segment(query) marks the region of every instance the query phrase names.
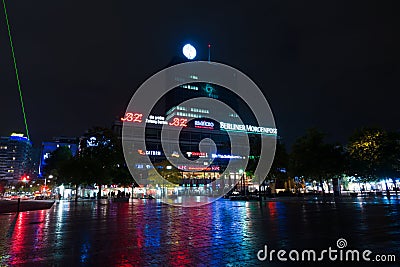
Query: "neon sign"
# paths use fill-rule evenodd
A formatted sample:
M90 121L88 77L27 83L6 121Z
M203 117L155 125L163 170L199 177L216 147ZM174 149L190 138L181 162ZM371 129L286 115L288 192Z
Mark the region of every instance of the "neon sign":
M187 157L206 157L208 156L206 152L187 152L185 153L189 156Z
M161 151L153 151L143 150L139 149L138 152L141 155L148 155L155 156L159 156L161 155Z
M185 171L220 171L220 166L212 166L206 167L198 166L194 166L180 165L182 166L178 166L178 169Z
M261 127L249 125L242 125L230 123L220 122L220 129L222 129L228 131L246 132L259 134L276 135L277 133L277 129L275 128Z
M172 151L174 152L170 155L173 157L179 158L179 153L175 151Z
M164 116L160 116L150 115L148 116L150 117L146 118L145 123L157 124L174 126L177 127L187 127L187 123L189 121L185 118L178 117L174 117L171 122L166 121ZM121 120L123 122L127 122L142 123L143 121L143 113L127 112Z
M121 118L121 121L126 122L124 121L129 122L136 122L141 123L142 121L143 114L141 113L137 113L127 112L123 118Z
M214 158L229 159L244 159L246 158L238 155L226 155L216 154L212 154L211 157Z
M277 128L263 127L250 125L238 124L223 122L219 122L219 129L227 131L240 132L244 132L258 134L273 135L277 135ZM174 117L169 121L165 120L165 117L161 116L149 115L149 118L145 118L145 123L157 124L166 125L177 127L187 127L188 119L181 117ZM126 122L143 123L143 114L135 112L127 112L121 120L122 122ZM215 123L210 121L204 120L194 120L194 127L197 128L207 129L214 130Z
M187 127L187 122L188 120L184 118L176 117L174 117L172 121L172 122L169 123L170 126L183 127Z
M214 128L214 123L212 122L207 121L203 120L202 121L196 120L194 122L194 127L197 128L209 129L213 130Z

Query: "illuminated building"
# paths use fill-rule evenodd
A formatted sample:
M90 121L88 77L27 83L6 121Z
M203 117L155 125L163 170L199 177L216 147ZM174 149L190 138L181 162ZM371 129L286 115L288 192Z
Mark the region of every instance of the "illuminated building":
M229 134L238 135L245 133L249 137L250 149L250 155L257 156L260 152L260 138L277 138L277 129L266 125L257 125L254 115L248 105L238 96L230 90L221 86L201 81L196 73L192 73L185 77L171 77L177 81L183 84L169 91L156 103L148 117L144 117L142 110L128 110L119 120L114 123L113 129L117 134L122 135L122 123L127 127L140 128L145 128L145 147L140 146L140 137L135 135L129 136L132 146L129 156L133 158L134 166L128 166L134 170L133 176L140 185L147 186L151 178L151 172L157 171L165 178L170 181L169 176L175 176L173 180L177 186L174 190L178 191L188 187L195 187L208 192L220 189L226 185L217 182L221 181L233 184L243 175L244 169L235 166L243 166L243 162L251 158L244 155L232 153ZM231 108L221 113L221 110L208 103L195 100L197 98L210 98L224 103ZM154 182L151 187L160 187L159 182ZM242 151L246 151L246 144L236 144L243 147ZM239 162L235 164L227 169L230 162ZM170 162L171 157L175 161L174 167ZM213 181L217 183L212 183L212 188L206 186ZM179 147L176 146L176 139L179 139ZM203 142L209 138L213 142ZM218 121L211 118L224 118ZM238 123L238 117L244 122ZM147 156L150 160L151 164L146 160ZM189 103L184 102L189 100L194 100ZM164 137L161 143L162 134ZM219 176L224 173L224 177Z
M31 156L32 144L30 140L21 134L14 133L7 137L0 137L0 180L6 180L14 182L20 179L30 171Z

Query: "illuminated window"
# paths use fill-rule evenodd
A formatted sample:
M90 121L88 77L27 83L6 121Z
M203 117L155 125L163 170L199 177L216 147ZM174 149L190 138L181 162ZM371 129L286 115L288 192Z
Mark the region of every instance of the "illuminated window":
M189 85L181 85L181 88L193 90L196 90L197 92L198 88L197 86Z

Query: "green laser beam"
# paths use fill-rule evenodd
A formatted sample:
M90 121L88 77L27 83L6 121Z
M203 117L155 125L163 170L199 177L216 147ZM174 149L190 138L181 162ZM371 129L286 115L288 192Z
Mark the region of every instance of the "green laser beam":
M29 135L28 126L27 122L25 109L23 99L22 93L19 76L18 71L15 54L12 39L9 21L6 7L5 0L3 0L3 4L5 16L8 32L13 61L14 65L15 73L16 75L17 85L19 92L20 99L23 116L26 132L28 139L30 139Z

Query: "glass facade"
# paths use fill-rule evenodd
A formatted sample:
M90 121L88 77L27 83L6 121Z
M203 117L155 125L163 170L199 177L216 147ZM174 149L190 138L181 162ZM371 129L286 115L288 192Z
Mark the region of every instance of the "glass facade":
M11 136L5 137L0 137L0 180L16 181L20 179L30 171L31 155L32 145L30 140L21 134L12 134Z
M246 136L249 144L260 144L261 138L277 139L276 128L259 127L251 110L243 100L231 91L218 85L194 81L200 78L192 74L193 82L179 86L166 93L153 108L148 118L138 110L127 110L124 116L114 124L113 130L125 140L129 140L129 149L125 150L125 156L130 157L130 170L136 181L151 194L158 196L187 194L188 190L197 191L197 195L212 196L215 191L225 191L245 176L244 172L249 163L259 156L260 145L236 144L240 149L235 151L251 150L246 154L232 152L232 136ZM222 112L220 108L195 99L199 98L214 98L232 108ZM145 143L142 138L139 129L145 132ZM213 118L223 119L221 123ZM244 121L239 125L238 118ZM191 103L183 103L189 99ZM121 131L124 124L124 133ZM184 79L176 77L179 81Z

